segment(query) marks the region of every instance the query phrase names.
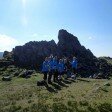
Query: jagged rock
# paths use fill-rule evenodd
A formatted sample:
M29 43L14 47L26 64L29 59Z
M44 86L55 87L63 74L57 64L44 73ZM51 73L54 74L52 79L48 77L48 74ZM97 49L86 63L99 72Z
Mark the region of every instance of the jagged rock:
M105 74L103 72L99 73L97 75L97 73L93 75L93 77L91 78L100 79L109 79L109 74Z
M12 65L15 63L11 60L0 59L0 67L2 67Z
M40 69L40 68L45 57L50 55L51 54L56 55L60 58L63 57L67 57L70 59L74 56L76 56L78 60L78 72L81 76L82 77L87 77L96 73L103 72L110 72L110 69L112 69L112 65L111 67L106 63L108 62L104 62L104 60L97 59L89 49L87 49L83 46L79 42L77 37L69 33L65 30L63 30L63 29L59 31L58 36L59 41L57 45L54 41L55 40L48 41L50 42L45 41L35 42L37 41L31 42L29 42L22 46L17 46L13 49L12 53L14 54L12 56L14 60L14 64L18 66L23 67L30 69L36 68L34 69ZM102 69L99 69L100 68Z
M14 77L19 76L20 72L19 70L18 70L14 72L13 75Z
M2 60L1 58L0 61L0 67L8 66L13 65L14 65L13 56L12 58L13 54L12 52L4 51L3 56Z
M59 42L58 43L58 47L59 53L63 56L67 56L68 57L76 55L76 51L77 52L82 48L81 45L78 40L77 37L76 37L69 33L65 30L60 30L58 36Z
M19 76L23 78L30 78L34 71L32 70L25 70L21 72Z
M13 53L15 64L21 66L33 68L39 68L40 66L40 65L46 56L49 56L51 53L56 55L57 51L57 46L56 44L53 40L48 42L47 41L35 42L36 41L27 43L23 46L19 46L15 47L14 51L13 49L14 55Z
M13 52L4 51L3 56L4 58L10 60L8 59L12 59L12 56Z
M79 42L77 37L69 33L65 30L60 30L58 36L59 41L58 44L58 48L59 52L61 55L62 56L66 56L70 58L73 58L71 57L76 56L78 60L79 65L78 67L78 71L81 75L82 77L86 77L97 72L98 72L98 68L97 68L96 64L98 61L97 59L90 50L85 48L85 47L80 44L80 42Z
M2 81L11 81L13 79L9 76L5 77L4 78L3 76Z

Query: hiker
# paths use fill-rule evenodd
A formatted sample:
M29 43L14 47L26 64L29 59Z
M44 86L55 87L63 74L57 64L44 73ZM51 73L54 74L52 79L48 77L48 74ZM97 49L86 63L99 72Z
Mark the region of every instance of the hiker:
M76 57L73 57L73 61L71 62L73 75L70 77L75 78L76 78L77 66L77 61Z
M53 74L54 78L53 76L53 80L55 83L58 79L58 71L57 66L58 68L58 62L57 57L56 55L53 59Z
M64 66L65 70L66 78L67 79L71 77L71 64L69 60L68 59L64 59L64 64L65 68Z
M62 59L60 59L58 65L58 71L59 77L58 75L58 80L62 80L62 76L64 72L64 64Z
M45 82L47 82L47 78L48 70L48 58L46 57L43 63L42 68L42 72L44 75L43 79L44 79Z
M53 71L53 56L50 56L48 60L49 73L48 79L48 83L51 84L52 84L51 79L52 79Z

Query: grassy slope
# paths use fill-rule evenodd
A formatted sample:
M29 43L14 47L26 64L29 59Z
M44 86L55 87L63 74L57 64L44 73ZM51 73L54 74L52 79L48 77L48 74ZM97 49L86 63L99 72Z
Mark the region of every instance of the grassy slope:
M93 109L93 111L97 111L99 110L94 110L95 106L101 103L105 103L106 102L110 104L112 104L112 80L105 80L87 79L83 79L75 81L71 80L66 80L58 85L57 83L52 84L54 85L50 85L47 87L37 87L36 84L37 80L39 80L41 79L41 75L39 74L34 74L37 76L33 76L29 79L17 78L12 78L14 79L10 82L2 82L0 77L0 112L11 112L15 111L20 112L25 112L29 111L33 112L37 112L37 108L40 112L50 111L48 112L61 112L65 110L66 111L68 107L68 112L69 112L70 109L72 110L70 112L76 112L73 110L76 110L78 112L87 112L87 108ZM104 86L105 83L110 83L110 86ZM72 104L73 102L73 106L71 106ZM76 106L77 104L77 108ZM58 111L57 109L58 107Z

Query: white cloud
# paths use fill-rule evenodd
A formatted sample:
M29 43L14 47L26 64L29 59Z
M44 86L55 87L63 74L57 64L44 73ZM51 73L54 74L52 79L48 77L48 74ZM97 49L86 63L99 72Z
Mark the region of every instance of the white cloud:
M4 50L11 51L12 49L13 48L18 44L18 41L12 37L5 35L0 34L0 51L6 51Z
M90 37L87 38L90 40L92 40L94 38L90 36Z

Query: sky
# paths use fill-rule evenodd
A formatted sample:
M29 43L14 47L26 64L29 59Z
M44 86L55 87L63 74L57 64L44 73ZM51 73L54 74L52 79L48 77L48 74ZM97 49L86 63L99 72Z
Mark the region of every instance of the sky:
M37 41L46 40L48 41L53 39L57 44L58 40L58 32L60 29L64 29L76 36L77 36L82 45L84 45L86 48L91 50L95 56L99 57L100 56L108 56L112 57L112 0L0 0L0 52L7 50L10 51L16 46L20 45L24 45L26 43L30 41Z

